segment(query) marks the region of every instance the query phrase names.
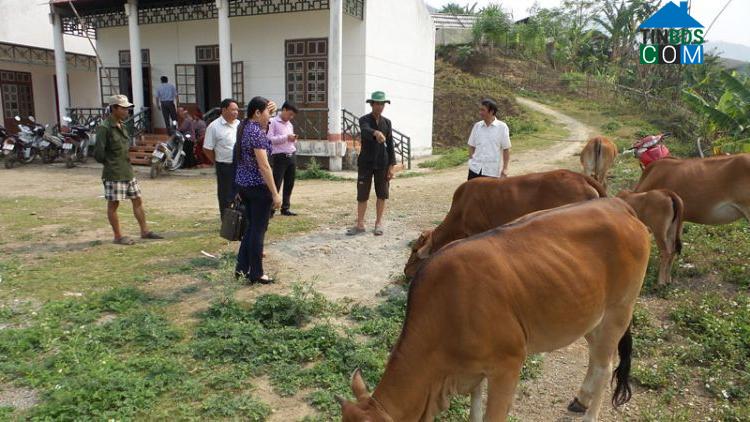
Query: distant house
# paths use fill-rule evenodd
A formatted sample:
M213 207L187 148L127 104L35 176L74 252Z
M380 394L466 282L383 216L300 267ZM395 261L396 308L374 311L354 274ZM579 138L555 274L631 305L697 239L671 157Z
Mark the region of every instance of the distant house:
M478 15L462 15L446 13L433 13L432 16L434 22L436 33L435 45L447 45L466 44L472 42L473 38L473 27L478 19Z
M670 1L647 20L640 25L641 29L662 28L703 28L705 27L689 15L688 1L681 1L679 6Z
M163 74L176 84L181 104L205 111L217 106L222 98L233 97L245 105L253 96L260 95L280 103L290 99L303 110L294 123L302 139L299 145L301 155L317 156L332 169L340 169L354 133L353 123L370 109L364 101L372 91L384 90L392 102L385 112L399 132L400 152L407 158L431 153L434 73L434 32L432 18L421 0L74 0L51 0L52 13L61 20L65 34L95 36L104 67L99 73L102 105L112 93L125 93L133 99L136 111L150 114L154 132L164 132L165 125L160 113L149 113L154 106L154 93ZM73 3L82 19L77 18L69 3Z
M57 98L56 64L52 38L53 26L50 21L49 7L25 0L1 0L0 5L0 14L2 22L0 26L0 113L3 119L0 123L14 132L16 128L15 115L24 118L32 116L41 123L50 124L59 123L60 114L57 108ZM63 93L82 106L96 106L99 102L97 75L97 67L92 48L86 40L75 37L65 37L60 58L63 66L68 89Z

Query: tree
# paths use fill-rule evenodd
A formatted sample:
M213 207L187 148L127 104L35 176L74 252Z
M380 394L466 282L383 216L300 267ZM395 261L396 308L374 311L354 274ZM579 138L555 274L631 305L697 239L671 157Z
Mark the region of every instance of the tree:
M475 2L473 5L469 6L469 4L462 6L460 4L451 2L445 5L441 8L439 12L442 13L457 15L471 15L475 14L478 3Z
M600 13L594 16L593 19L609 37L610 60L616 64L622 64L627 58L632 58L636 50L636 40L639 33L638 28L640 24L657 10L659 4L659 0L612 0L599 0Z
M486 7L479 13L479 17L473 28L473 35L475 44L489 44L491 48L496 46L507 40L508 35L511 31L513 23L506 12L496 3Z

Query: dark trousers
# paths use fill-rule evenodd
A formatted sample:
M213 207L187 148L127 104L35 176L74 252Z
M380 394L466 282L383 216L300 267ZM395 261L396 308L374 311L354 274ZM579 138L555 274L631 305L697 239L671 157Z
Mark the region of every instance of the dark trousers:
M237 188L245 206L245 214L247 221L247 229L243 236L237 258L235 272L243 274L251 281L256 281L264 275L262 259L265 234L267 230L273 203L272 197L267 187L263 185L249 188L243 187Z
M233 200L236 194L234 183L235 175L235 170L233 164L216 162L215 165L217 180L217 192L220 214L220 216L223 216L225 208L229 206Z
M481 170L480 173L476 173L469 169L468 180L471 180L478 177L489 177L482 174Z
M183 165L184 168L191 168L197 166L197 160L195 154L195 143L191 138L190 140L186 139L183 148L184 153L185 151L185 159Z
M161 101L161 109L162 113L168 133L171 135L174 133L174 129L172 123L173 120L177 120L177 116L176 107L174 101Z
M272 160L273 174L275 185L279 192L282 188L282 181L283 183L283 199L281 209L283 211L288 211L290 208L290 200L294 186L296 173L296 155L294 154L289 155L285 154L272 154Z

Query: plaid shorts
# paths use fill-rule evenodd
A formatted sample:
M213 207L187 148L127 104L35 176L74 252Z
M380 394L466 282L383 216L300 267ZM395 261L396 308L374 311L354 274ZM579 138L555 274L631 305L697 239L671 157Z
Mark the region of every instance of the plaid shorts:
M127 199L136 199L141 197L141 190L136 178L129 181L103 181L104 187L104 196L107 201L119 201Z

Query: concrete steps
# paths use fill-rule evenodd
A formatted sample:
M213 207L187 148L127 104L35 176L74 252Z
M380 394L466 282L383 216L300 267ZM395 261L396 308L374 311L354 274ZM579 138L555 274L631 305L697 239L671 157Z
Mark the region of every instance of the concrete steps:
M156 147L159 143L167 141L170 137L168 135L156 134L145 134L137 141L136 146L129 148L129 156L131 164L149 166L151 162L151 156Z

